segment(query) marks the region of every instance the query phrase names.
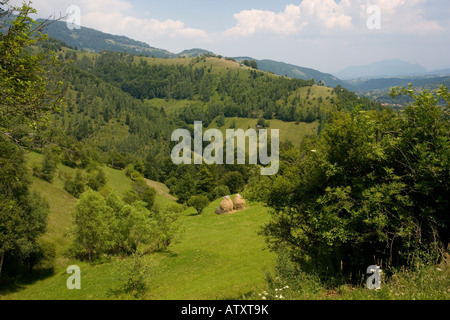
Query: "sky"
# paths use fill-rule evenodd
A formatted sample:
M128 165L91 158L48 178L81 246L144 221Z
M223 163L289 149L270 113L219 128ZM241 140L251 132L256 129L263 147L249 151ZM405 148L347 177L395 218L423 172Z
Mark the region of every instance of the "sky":
M348 66L363 65L390 59L399 59L412 63L419 63L430 71L442 68L450 68L450 0L279 0L275 1L261 0L161 0L157 1L131 0L33 0L32 5L38 12L37 17L44 18L65 15L70 4L77 7L79 14L71 17L83 26L145 42L151 46L177 53L185 49L200 48L228 57L247 56L257 59L270 59L316 69L323 72L334 73ZM17 4L22 1L10 1Z

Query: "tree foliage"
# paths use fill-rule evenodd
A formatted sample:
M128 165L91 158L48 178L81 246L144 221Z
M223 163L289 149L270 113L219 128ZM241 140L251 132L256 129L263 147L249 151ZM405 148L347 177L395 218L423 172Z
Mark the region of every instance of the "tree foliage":
M195 208L198 214L201 214L206 207L209 203L209 199L206 196L202 195L195 195L190 198L188 202L188 205Z
M333 115L329 124L319 137L304 140L300 149L288 148L282 149L280 174L272 180L265 200L273 210L272 220L266 225L263 232L272 248L287 248L292 260L305 271L316 273L323 278L340 275L354 276L369 265L382 263L386 266L397 267L430 253L434 254L449 244L449 207L448 196L450 189L449 95L446 88L442 88L435 93L427 92L416 94L411 88L395 89L393 94L407 94L414 98L414 102L399 114L390 111L378 112L364 112L357 108L352 113L338 112ZM447 102L444 108L437 105L439 98Z
M89 189L82 194L77 202L74 214L74 239L70 250L73 256L91 261L102 255L113 255L118 254L127 255L139 252L147 253L166 249L176 236L179 228L178 220L179 216L179 211L166 207L156 212L152 212L147 209L147 203L138 200L128 205L114 190L103 196L98 192Z
M0 275L1 277L3 267L10 268L14 265L26 263L41 249L37 241L42 234L46 231L49 208L48 203L36 193L31 193L29 189L31 182L27 169L23 155L12 142L4 137L0 137L0 196ZM17 270L9 270L16 274Z
M56 71L54 66L57 62L55 55L49 51L36 51L30 46L47 37L42 31L46 23L38 23L29 16L37 12L25 2L21 7L10 5L8 0L0 2L5 8L0 10L0 134L11 139L16 127L21 124L25 124L35 131L42 127L48 120L47 116L50 112L58 110L61 104L61 84L53 78Z
M45 37L41 31L45 23L38 24L29 16L36 11L25 3L20 7L10 5L8 0L0 1L0 178L0 277L4 269L8 269L13 273L18 274L21 268L16 267L28 263L31 271L38 260L44 256L43 242L38 242L39 238L46 230L49 207L47 202L37 194L29 192L31 181L28 174L23 151L19 151L18 146L24 145L28 147L18 136L28 136L37 133L47 121L47 117L50 112L57 110L61 102L60 95L60 84L52 78L55 71L53 65L57 62L52 52L35 50L32 45ZM46 177L50 178L51 165L48 161L43 167Z

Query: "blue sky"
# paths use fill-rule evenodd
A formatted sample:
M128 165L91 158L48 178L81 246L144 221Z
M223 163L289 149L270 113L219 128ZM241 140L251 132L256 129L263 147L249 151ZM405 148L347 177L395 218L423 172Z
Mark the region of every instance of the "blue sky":
M249 56L259 59L272 59L332 73L349 66L367 64L383 60L397 58L413 63L418 63L431 70L450 66L450 0L293 0L289 1L247 0L194 0L190 1L176 0L154 1L130 0L35 0L31 3L38 11L38 17L47 17L52 14L65 13L69 4L80 7L80 21L82 26L95 28L104 32L121 35L145 42L154 47L162 48L177 53L185 49L203 48L225 56ZM379 21L379 29L368 28L367 20L373 23ZM380 16L374 16L375 12L366 10L375 4Z

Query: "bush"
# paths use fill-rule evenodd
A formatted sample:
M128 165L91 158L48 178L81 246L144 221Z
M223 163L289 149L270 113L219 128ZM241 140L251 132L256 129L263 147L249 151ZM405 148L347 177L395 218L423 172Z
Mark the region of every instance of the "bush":
M38 247L37 251L32 255L30 263L30 268L37 267L42 271L53 271L56 255L56 251L55 246L53 243L39 239L37 243Z
M146 207L150 210L153 206L155 200L156 194L156 190L148 185L144 179L142 178L137 178L133 183L133 189L139 196L140 200L144 201L147 205Z
M86 183L81 171L82 170L77 170L74 178L71 174L67 174L65 178L64 189L69 193L74 196L74 197L79 198L81 194L85 191L86 185Z
M411 257L438 254L441 248L447 248L450 231L449 202L445 200L450 192L449 172L450 126L446 109L437 105L440 98L450 103L450 95L443 87L434 94L426 91L415 95L411 89L402 89L398 92L412 96L416 101L399 114L392 111L374 112L362 112L357 108L351 113L340 111L333 114L329 123L319 137L304 140L300 149L292 148L280 153L281 165L279 174L272 180L266 201L273 209L272 219L263 230L272 249L287 245L293 260L303 271L316 272L323 278L348 279L357 275L370 265L377 264L392 267L411 266Z
M201 214L206 207L207 207L209 203L209 198L204 195L197 195L191 197L188 202L188 205L195 208L198 214Z
M56 172L58 161L59 161L56 155L54 155L52 151L50 149L46 148L45 150L44 148L44 158L42 162L42 166L41 173L40 177L45 180L51 183Z
M118 269L116 273L119 275L119 283L116 288L113 288L108 291L110 295L120 296L122 294L130 294L136 298L140 298L146 291L148 287L146 280L150 269L148 265L145 264L142 253L138 253L136 252L128 258L121 261L118 265Z
M95 191L98 191L107 184L107 180L106 176L104 172L101 168L96 168L95 170L91 170L88 174L87 181L87 186L91 188L91 189Z

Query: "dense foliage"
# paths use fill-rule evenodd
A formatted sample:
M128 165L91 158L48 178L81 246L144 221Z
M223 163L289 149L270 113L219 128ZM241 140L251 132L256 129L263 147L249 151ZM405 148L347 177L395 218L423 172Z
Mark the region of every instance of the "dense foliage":
M39 239L46 230L49 208L47 202L37 194L29 192L31 182L25 162L23 150L19 150L19 146L27 143L29 139L22 140L23 136L27 137L31 129L35 132L41 129L47 120L49 112L57 110L61 102L60 97L59 83L52 78L54 74L52 66L55 62L55 58L49 51L35 52L29 47L45 37L42 33L43 24L37 24L28 16L36 11L26 4L19 7L9 5L9 1L0 1L0 178L0 278L4 270L14 273L18 272L24 266L28 266L30 271L44 256L45 246ZM46 178L50 178L49 163L44 163L43 174Z
M174 238L179 227L178 222L180 207L168 206L157 212L151 212L146 208L147 202L135 201L129 204L125 202L113 191L104 196L92 190L87 190L81 195L76 207L74 218L74 240L70 249L71 253L78 258L93 260L94 255L99 256L103 254L132 254L138 252L151 252L167 248Z
M450 221L448 196L450 189L450 150L449 93L444 87L435 93L427 92L417 94L410 88L396 90L393 94L409 94L415 101L400 114L392 111L374 112L364 112L357 108L352 113L340 112L333 114L329 124L320 136L305 140L300 149L288 147L281 152L281 162L280 174L271 181L265 181L266 188L261 188L262 183L254 184L254 191L274 209L272 219L263 230L271 247L286 252L298 268L327 279L340 275L356 278L368 265L377 264L387 267L412 266L415 259L436 258L449 245ZM447 102L444 108L437 105L439 98Z
M56 72L54 66L57 62L56 58L51 51L34 51L29 47L46 38L42 31L46 23L37 23L29 17L36 10L25 4L20 7L10 6L7 1L1 1L0 18L0 134L18 143L16 133L22 124L35 131L41 128L45 123L49 112L58 110L61 103L61 84L55 80Z

